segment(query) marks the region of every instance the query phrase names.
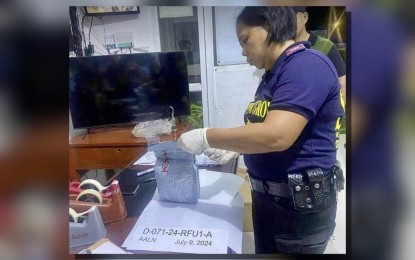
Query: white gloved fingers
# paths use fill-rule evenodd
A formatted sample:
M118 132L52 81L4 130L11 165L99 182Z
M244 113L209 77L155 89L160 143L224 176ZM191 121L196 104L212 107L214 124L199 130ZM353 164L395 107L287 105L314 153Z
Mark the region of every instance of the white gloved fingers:
M205 149L210 148L206 138L206 132L207 128L203 128L205 129L195 129L182 134L178 140L177 143L178 147L187 152L193 154L201 154Z
M212 153L208 156L211 160L215 160L216 161L220 160L225 153L227 151L219 149L214 149L213 153Z
M209 156L213 154L217 149L213 148L208 148L206 149L205 149L203 153L205 154L203 155Z
M240 154L236 152L230 151L226 151L223 156L218 160L219 164L223 165L227 163L231 160L238 157Z
M209 158L210 159L217 162L222 165L225 164L231 160L238 157L239 155L239 153L231 151L228 151L220 149L215 149L213 148L209 150L208 153L210 153Z
M216 161L220 159L220 157L216 156L214 152L213 154L212 154L208 156L209 158L210 159Z
M230 161L232 158L232 157L229 152L230 151L226 151L223 155L219 160L219 162L218 160L219 164L223 165Z
M205 149L204 154L210 158L211 160L215 160L222 157L223 155L226 151L221 149L211 148L207 148L209 149Z
M217 158L222 157L224 155L226 151L225 150L217 149L214 154Z
M222 165L225 164L234 158L237 158L240 154L236 152L213 148L209 148L204 150L204 154L209 157L209 159L213 160L217 162Z

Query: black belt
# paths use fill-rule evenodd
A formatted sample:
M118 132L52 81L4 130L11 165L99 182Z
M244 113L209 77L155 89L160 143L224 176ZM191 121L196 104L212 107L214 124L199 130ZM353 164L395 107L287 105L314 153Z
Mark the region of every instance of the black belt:
M260 179L256 179L250 176L249 177L251 188L251 190L262 193L274 196L283 197L290 197L290 189L288 183L273 182ZM324 178L325 183L326 183L324 192L329 192L333 186L333 175L334 174L330 173Z

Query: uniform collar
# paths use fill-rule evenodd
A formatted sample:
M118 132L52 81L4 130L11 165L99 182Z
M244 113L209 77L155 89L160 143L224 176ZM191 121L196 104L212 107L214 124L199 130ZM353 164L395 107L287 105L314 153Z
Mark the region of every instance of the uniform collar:
M311 45L310 42L306 41L301 41L293 44L286 48L279 57L274 64L272 69L271 69L270 73L275 74L277 70L278 70L282 63L284 63L287 58L298 52L302 51L306 49L309 49Z

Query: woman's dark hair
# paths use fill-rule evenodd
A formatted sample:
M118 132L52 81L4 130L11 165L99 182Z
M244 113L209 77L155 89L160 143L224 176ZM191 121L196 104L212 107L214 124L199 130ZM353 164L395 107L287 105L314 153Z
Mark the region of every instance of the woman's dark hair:
M296 16L294 10L290 7L245 7L238 16L236 23L242 23L248 26L260 26L268 31L268 46L271 42L275 42L279 44L284 42L288 40L294 40L296 35L296 30L297 26L296 21Z

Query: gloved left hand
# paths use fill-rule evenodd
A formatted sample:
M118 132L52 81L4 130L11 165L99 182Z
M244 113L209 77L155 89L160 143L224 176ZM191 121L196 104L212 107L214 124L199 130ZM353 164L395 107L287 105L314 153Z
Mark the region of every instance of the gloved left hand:
M177 143L178 147L185 151L186 151L192 154L201 154L205 149L210 148L206 138L206 132L207 128L195 129L182 134L178 140Z
M210 158L210 159L215 161L217 162L221 165L223 165L227 163L231 160L240 156L240 153L219 149L211 148L209 148L204 151L204 154Z

